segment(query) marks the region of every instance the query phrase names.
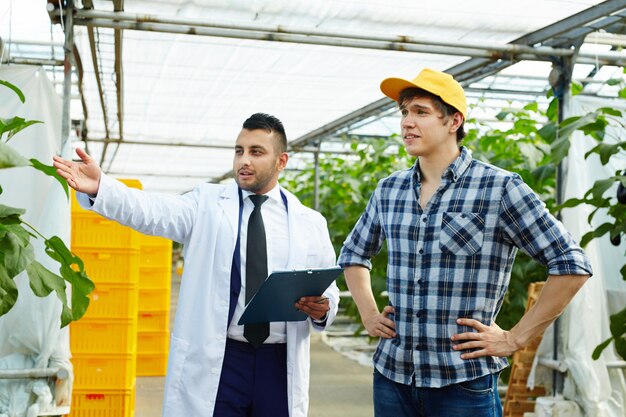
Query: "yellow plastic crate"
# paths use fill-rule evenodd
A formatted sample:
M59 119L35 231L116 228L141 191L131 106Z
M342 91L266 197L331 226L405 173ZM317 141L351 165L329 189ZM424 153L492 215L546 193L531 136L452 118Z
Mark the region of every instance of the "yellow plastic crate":
M71 210L73 215L75 211L76 212L83 213L88 213L91 211L81 208L76 198L76 191L70 188L71 194ZM124 183L128 186L132 188L143 189L142 185L140 181L136 179L117 179Z
M167 332L139 332L137 335L137 354L165 354L168 352L169 344L169 338L170 334Z
M87 389L74 389L72 393L72 398L71 411L68 417L132 417L134 414L136 389L113 390Z
M91 212L72 212L72 226L71 242L72 248L89 247L123 249L140 249L140 234L130 228Z
M141 246L162 247L172 246L172 241L169 239L160 236L156 236L144 234L142 234L140 238L141 240Z
M141 246L140 253L140 267L155 267L172 268L172 241L168 241L168 246Z
M111 318L122 319L136 319L138 311L138 286L135 284L109 284L97 281L95 290L89 295L90 301L89 307L83 319Z
M75 378L73 387L81 389L130 389L134 386L136 375L136 354L74 354L72 360Z
M73 247L73 252L83 260L86 272L95 283L102 282L109 284L132 284L137 285L139 278L139 251L130 249L91 248L89 247Z
M166 354L138 354L137 361L137 376L166 376L168 355Z
M70 345L71 351L75 354L99 354L103 353L112 354L132 354L137 352L137 320L133 319L83 319L70 323Z
M170 297L171 291L169 288L163 289L146 289L140 288L138 297L139 311L145 312L154 311L166 311L170 309Z
M165 311L141 311L140 309L138 316L138 332L162 332L169 331L169 310Z
M172 270L171 266L166 267L139 267L139 287L142 289L162 289L171 288L171 280Z

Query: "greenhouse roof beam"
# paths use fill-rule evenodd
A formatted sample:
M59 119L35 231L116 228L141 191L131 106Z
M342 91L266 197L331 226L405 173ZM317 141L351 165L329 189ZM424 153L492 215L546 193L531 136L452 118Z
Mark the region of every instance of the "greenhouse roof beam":
M577 14L517 39L511 43L533 45L550 40L553 36L562 35L569 31L575 31L578 25L594 22L594 30L605 28L615 24L615 17L611 16L596 22L599 18L618 12L620 17L624 12L624 0L609 0L601 4L585 10ZM338 119L310 132L291 142L293 147L305 146L319 142L324 137L348 126L361 119L389 109L396 104L389 99L382 98ZM446 70L466 86L474 82L500 71L515 62L480 58L474 58Z
M538 44L556 46L555 42L558 37L559 42L558 46L569 48L574 41L595 31L608 28L617 23L626 19L624 0L609 0L532 33L523 36L510 43L517 44L536 45ZM513 64L515 62L504 60L495 62L484 59L472 59L451 68L447 71L461 81L465 81L469 83L493 74ZM595 55L588 56L579 53L580 58L594 58Z
M405 36L368 36L352 33L322 31L314 29L291 28L278 25L256 25L219 22L204 20L129 13L87 10L77 10L75 24L96 27L113 28L117 31L124 29L245 39L359 48L403 51L474 57L478 58L516 60L548 60L553 56L570 56L574 53L572 49L537 46L530 44L504 44L484 42L446 41ZM625 56L618 52L608 52L601 54L581 54L581 57L589 57L602 60L607 63L626 62Z

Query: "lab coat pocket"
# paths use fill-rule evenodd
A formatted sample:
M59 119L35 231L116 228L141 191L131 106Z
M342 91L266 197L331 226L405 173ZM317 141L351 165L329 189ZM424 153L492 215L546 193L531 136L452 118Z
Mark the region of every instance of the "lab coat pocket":
M183 368L187 357L189 344L187 341L174 337L171 338L170 355L170 362L168 368L166 391L165 395L166 407L175 404L180 403L181 399L180 396L182 388L182 382Z
M459 213L443 212L439 245L442 252L449 253L455 255L470 256L480 251L483 244L485 225L485 220L483 215L479 213Z

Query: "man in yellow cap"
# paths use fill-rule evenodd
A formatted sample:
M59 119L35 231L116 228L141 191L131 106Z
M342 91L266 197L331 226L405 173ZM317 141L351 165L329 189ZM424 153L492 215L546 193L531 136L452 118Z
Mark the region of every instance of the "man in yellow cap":
M506 357L527 344L556 318L592 273L589 261L582 250L519 176L473 159L469 151L461 146L467 109L463 87L448 74L425 68L414 80L388 78L381 83L381 92L399 103L402 137L407 153L418 158L412 168L394 173L379 182L363 214L344 243L338 263L345 268L346 280L368 333L380 339L374 358L374 403L376 416L467 417L501 416L502 410L496 388L498 375L507 365ZM503 330L494 323L508 286L512 264L518 248L548 267L549 277L538 302L511 330ZM390 302L381 313L376 305L370 283L371 258L379 252L385 240L388 248L387 286Z

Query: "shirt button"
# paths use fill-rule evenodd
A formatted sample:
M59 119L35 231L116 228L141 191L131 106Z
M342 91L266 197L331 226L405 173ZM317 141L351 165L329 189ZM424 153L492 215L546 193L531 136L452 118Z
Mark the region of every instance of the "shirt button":
M415 314L417 318L420 318L422 315L422 311L420 311L418 310Z
M419 252L419 254L423 254L424 253L423 249L420 249Z
M423 217L422 219L422 223L423 221L424 223L427 221L426 217Z

